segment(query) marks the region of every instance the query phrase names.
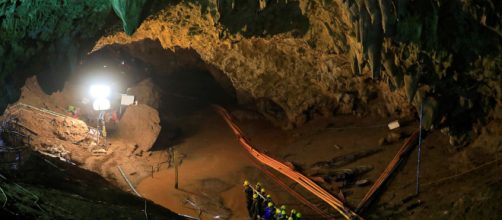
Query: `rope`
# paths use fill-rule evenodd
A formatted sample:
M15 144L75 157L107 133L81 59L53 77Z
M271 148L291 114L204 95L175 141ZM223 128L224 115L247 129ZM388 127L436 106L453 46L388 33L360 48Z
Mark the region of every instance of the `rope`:
M5 208L6 204L7 204L8 198L3 189L0 187L0 190L5 198L4 204L3 204L2 208Z
M423 104L421 104L420 108L419 127L418 147L417 156L417 162L416 181L416 195L420 194L419 193L419 183L420 171L421 153L422 134L422 126L423 108Z
M422 185L423 186L427 186L437 184L446 181L450 179L453 179L463 175L465 175L476 170L480 169L484 167L498 162L498 161L502 160L502 157L501 159L497 159L490 161L478 166L466 171L465 172L450 176L442 178L436 181L427 183Z
M118 169L123 177L126 181L129 186L137 196L142 198L142 197L136 190L130 181L125 175L125 174L120 166L117 166Z

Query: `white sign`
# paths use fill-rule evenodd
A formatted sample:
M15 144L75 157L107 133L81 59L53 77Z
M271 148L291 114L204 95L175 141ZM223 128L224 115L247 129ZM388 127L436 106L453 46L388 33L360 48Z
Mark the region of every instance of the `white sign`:
M390 130L392 130L400 127L399 121L395 120L397 121L394 121L388 124L389 131Z
M132 105L134 102L135 97L133 96L128 95L126 94L122 94L121 97L121 105L127 105L125 106Z

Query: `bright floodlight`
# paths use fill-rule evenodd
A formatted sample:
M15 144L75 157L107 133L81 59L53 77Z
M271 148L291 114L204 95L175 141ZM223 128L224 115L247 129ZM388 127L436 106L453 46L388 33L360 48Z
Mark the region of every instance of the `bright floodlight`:
M93 103L93 109L97 111L102 111L111 109L110 108L110 101L108 99L104 98L97 98Z
M96 99L103 98L107 98L110 94L110 87L105 85L92 85L90 88L90 93L93 98L98 98Z

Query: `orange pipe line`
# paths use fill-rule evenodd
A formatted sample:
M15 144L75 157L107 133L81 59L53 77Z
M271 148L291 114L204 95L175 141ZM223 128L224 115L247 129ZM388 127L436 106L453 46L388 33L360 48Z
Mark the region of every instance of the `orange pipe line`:
M238 139L239 143L256 159L262 163L274 169L293 180L306 189L327 203L331 206L347 219L351 219L354 217L361 219L363 219L351 210L341 201L316 184L311 180L303 175L291 169L284 164L268 156L257 151L249 142L244 136L243 133L238 126L234 123L232 118L226 109L219 106L213 106L215 109L223 118L232 130Z

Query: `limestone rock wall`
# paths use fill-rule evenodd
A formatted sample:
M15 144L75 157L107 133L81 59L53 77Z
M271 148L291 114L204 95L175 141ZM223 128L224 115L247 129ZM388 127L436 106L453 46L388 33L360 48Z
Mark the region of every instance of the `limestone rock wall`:
M423 108L425 128L440 128L451 137L451 143L461 145L476 134L477 127L499 115L502 97L501 88L501 8L502 3L495 1L468 0L464 1L448 0L420 1L399 0L387 1L349 0L244 1L222 0L172 2L159 12L146 19L132 36L119 32L103 37L96 43L95 50L109 44L126 44L144 39L158 40L164 48L173 50L177 47L194 49L204 61L222 70L230 79L240 100L253 100L262 113L285 127L289 127L303 123L315 114L351 113L410 114Z
M157 14L147 18L132 36L119 32L102 38L97 42L95 50L111 44L126 44L146 39L158 40L164 48L174 50L179 47L192 49L199 53L203 60L222 71L227 75L236 91L238 99L244 104L249 100L255 101L259 110L266 116L284 127L290 127L301 124L316 114L331 115L335 112L346 113L366 112L366 105L377 92L376 85L366 75L354 76L351 72L349 62L344 51L349 49L345 43L337 40L334 36L344 38L341 34L333 32L336 28L345 28L341 23L336 21L333 9L335 5L318 5L305 2L292 1L287 3L277 2L263 5L241 2L211 1L207 4L196 1L190 2L173 3ZM242 20L235 19L241 15ZM309 25L311 19L314 25Z
M448 0L438 1L361 1L349 0L340 5L346 13L340 18L349 26L348 39L353 73L359 73L369 71L375 79L382 79L392 91L401 91L417 111L423 110L425 128L441 128L444 133L450 135L450 143L454 145L462 145L478 134L479 127L500 114L502 101L501 85L502 57L502 36L500 31L502 18L500 1L479 1L475 0L459 1Z

